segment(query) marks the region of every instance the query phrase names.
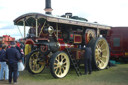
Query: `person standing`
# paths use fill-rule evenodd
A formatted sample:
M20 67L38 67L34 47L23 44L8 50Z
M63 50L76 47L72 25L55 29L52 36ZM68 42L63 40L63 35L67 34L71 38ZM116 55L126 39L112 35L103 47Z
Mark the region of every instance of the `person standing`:
M90 75L92 72L92 67L91 63L92 57L92 51L90 47L86 47L85 50L85 57L84 55L85 59L84 57L85 61L84 63L85 67L85 76L88 72L88 70Z
M0 54L1 56L2 45L1 43L0 46ZM1 73L1 58L0 60L0 75ZM1 75L0 76L0 80L2 80L3 79Z
M0 80L4 80L4 72L5 74L5 80L8 80L8 76L9 78L8 73L9 75L8 65L6 64L6 60L4 59L7 46L5 45L3 45L2 48L0 56L1 67L0 74Z
M16 47L16 43L14 42L9 43L11 44L11 48L7 49L6 51L6 55L5 56L8 61L9 69L9 82L11 85L12 81L12 77L13 75L13 83L16 84L17 82L17 78L18 64L19 60L21 63L21 59L20 56L21 56L19 52L16 48L15 45ZM13 73L14 74L12 74L12 73Z
M2 49L2 44L0 44L0 52Z
M15 48L16 46L16 48L19 52L21 56L19 57L22 59L22 55L21 51L20 44L21 43L17 42ZM18 78L20 74L19 75L19 70L17 73L17 78ZM22 62L23 62L24 61L22 61Z

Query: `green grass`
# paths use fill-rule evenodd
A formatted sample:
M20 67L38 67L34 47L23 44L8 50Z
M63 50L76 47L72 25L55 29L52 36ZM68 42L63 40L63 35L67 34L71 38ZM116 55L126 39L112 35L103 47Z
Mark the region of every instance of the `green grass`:
M108 69L97 71L93 71L91 75L83 75L79 77L76 74L74 69L73 68L71 69L70 70L66 77L61 79L57 79L53 78L50 72L49 68L46 68L41 74L37 74L35 75L31 74L27 71L25 70L24 72L20 72L20 76L18 80L19 84L18 85L46 85L128 85L128 64L123 64L119 65L112 67ZM84 73L84 68L83 69L82 67L81 72Z
M18 79L18 85L128 85L128 64L120 64L122 65L117 65L108 69L97 71L93 71L91 75L83 75L79 77L76 74L74 69L73 68L71 69L70 70L66 77L65 77L61 79L56 79L53 77L52 76L50 72L49 68L46 68L41 74L37 74L35 75L30 73L26 70L22 72L20 72L20 77ZM5 85L7 84L7 80L6 82L4 81L0 81L0 85ZM81 72L84 73L84 69L85 68L81 67Z

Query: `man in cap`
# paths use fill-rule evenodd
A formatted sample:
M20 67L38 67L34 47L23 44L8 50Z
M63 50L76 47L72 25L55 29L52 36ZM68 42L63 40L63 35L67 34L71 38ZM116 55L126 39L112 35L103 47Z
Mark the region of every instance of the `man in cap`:
M87 45L87 47L81 49L85 50L84 61L85 70L85 74L86 76L89 70L89 74L93 73L92 72L92 67L91 63L92 59L92 52L91 47ZM93 35L89 34L89 43L91 41L93 37L91 36Z
M89 70L89 74L91 74L92 70L92 64L91 66L92 56L92 52L90 47L86 47L85 50L85 63L84 61L85 67L85 76Z
M5 56L8 61L9 71L9 82L11 85L12 81L12 73L13 75L13 83L16 84L17 82L17 76L18 68L18 64L17 64L20 60L21 62L21 57L19 56L21 56L18 50L15 48L16 44L15 42L11 42L10 44L11 46L12 47L6 50L6 55Z

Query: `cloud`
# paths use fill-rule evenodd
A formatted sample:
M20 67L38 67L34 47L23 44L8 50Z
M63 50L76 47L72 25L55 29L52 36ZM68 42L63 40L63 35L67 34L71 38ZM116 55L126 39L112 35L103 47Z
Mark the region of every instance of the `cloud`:
M5 26L7 27L0 28L0 36L6 35L10 35L11 37L15 37L16 39L21 38L23 38L23 35L22 37L23 33L23 27L19 27L19 29L18 28L17 26L11 25L9 26ZM21 31L22 34L20 34L20 32ZM25 30L28 31L28 29ZM27 32L26 33L27 35ZM20 29L20 31L19 30Z
M85 18L89 20L89 22L94 22L96 21L101 24L105 24L111 26L128 26L127 22L128 18L128 11L127 13L128 5L128 0L51 0L51 2L53 10L52 14L55 15L62 15L66 13L67 12L72 12L74 16L77 16ZM16 26L13 25L13 20L21 15L26 13L33 12L46 13L44 12L45 4L45 0L0 0L0 36L4 34L9 34L18 38L21 36ZM23 34L23 30L20 26L20 30L22 31ZM16 33L10 32L10 29L12 32L12 30Z
M15 29L14 26L15 25L7 25L2 27L1 26L0 30L10 30Z

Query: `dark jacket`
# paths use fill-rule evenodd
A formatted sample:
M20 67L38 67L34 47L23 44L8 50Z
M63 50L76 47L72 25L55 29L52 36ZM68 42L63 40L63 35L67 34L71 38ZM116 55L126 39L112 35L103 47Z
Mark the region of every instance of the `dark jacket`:
M82 50L85 50L85 59L92 59L92 51L90 47L85 47L87 48L82 48Z
M8 61L8 63L19 63L17 62L22 59L21 58L20 56L21 56L19 52L15 47L12 47L6 50L6 55L5 56Z
M0 62L5 62L4 58L5 54L6 51L3 49L0 51Z
M17 46L16 47L16 48L19 52L21 56L21 60L23 56L23 54L21 52L21 48Z
M92 59L92 51L90 47L86 47L85 50L85 58L90 59Z
M21 50L17 45L16 48L19 52L21 55Z

